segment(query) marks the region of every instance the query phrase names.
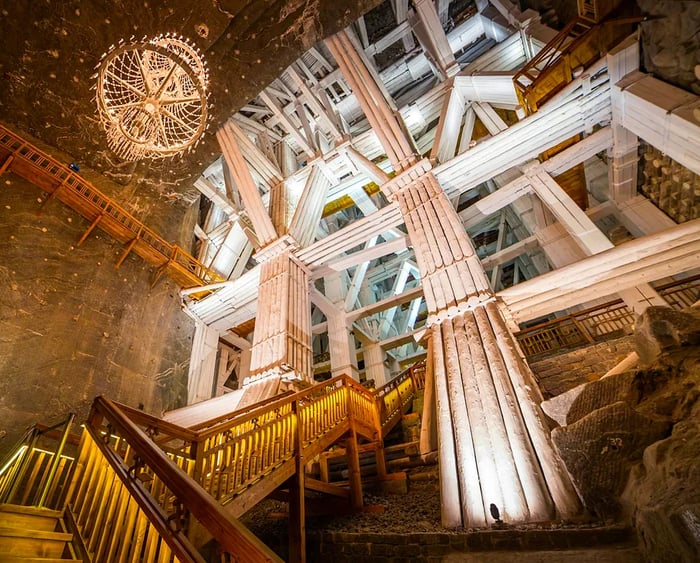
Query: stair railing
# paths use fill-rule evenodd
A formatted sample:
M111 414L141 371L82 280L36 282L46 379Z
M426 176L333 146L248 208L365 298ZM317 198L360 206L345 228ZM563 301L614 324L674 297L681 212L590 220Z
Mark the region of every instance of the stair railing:
M281 561L276 555L241 524L230 517L216 500L187 474L187 456L181 456L175 461L125 414L114 402L99 396L94 403L84 436L85 444L82 448L72 490L68 494L68 502L81 535L87 539L88 551L101 562L108 553L111 559L117 553L132 560L155 561L204 561L186 535L192 518L215 538L223 551L235 560L255 562Z
M576 17L566 26L514 75L513 80L520 105L531 115L545 102L560 91L573 80L576 68L587 68L612 46L631 33L632 29L631 24L638 22L642 18L628 18L594 23L585 17Z
M556 353L632 332L635 319L634 314L620 298L529 327L514 334L527 359ZM690 306L700 298L700 274L663 284L653 284L656 291L666 300L670 307L679 310Z
M17 447L0 467L0 504L5 503L53 508L60 507L60 492L67 482L74 461L73 457L64 454L64 449L69 437L74 415L70 414L68 418L50 427L36 424L27 431ZM40 443L42 437L58 438L58 443L47 447Z
M128 407L120 406L121 410L182 468L216 500L223 504L227 504L273 472L277 475L275 483L294 473L294 457L301 455L308 460L330 446L348 431L351 423L359 434L370 440L381 439L380 422L373 394L351 378L343 375L299 392L264 402L252 407L201 425L193 429L184 429Z
M400 419L419 390L423 389L425 385L425 376L426 362L422 360L404 371L386 384L375 391L374 395L382 429L382 435L386 436Z

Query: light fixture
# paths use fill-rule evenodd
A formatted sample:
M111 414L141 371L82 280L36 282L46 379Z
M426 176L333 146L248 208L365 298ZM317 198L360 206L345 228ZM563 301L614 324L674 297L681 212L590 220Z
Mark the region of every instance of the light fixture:
M128 43L121 43L104 55L97 71L96 97L99 115L106 133L109 146L122 160L132 161L147 158L154 159L172 156L193 148L206 128L208 75L206 66L197 48L182 37L165 35Z

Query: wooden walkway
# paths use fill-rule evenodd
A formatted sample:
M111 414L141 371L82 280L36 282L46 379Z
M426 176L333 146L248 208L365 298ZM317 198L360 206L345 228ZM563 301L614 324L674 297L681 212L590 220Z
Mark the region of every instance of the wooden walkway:
M49 194L44 205L55 199L68 206L91 223L77 244L82 244L92 231L97 227L116 240L125 245L124 250L116 264L117 269L132 251L156 268L152 280L153 284L165 273L184 289L225 280L177 245L169 243L111 199L98 190L89 182L61 163L9 130L0 125L0 175L7 171L11 171Z

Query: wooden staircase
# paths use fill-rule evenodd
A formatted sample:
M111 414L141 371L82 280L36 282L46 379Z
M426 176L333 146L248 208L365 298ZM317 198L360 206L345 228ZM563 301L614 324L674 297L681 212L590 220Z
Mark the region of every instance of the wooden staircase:
M10 558L22 556L34 561L76 559L73 543L78 546L79 559L88 562L122 562L181 561L205 563L198 549L213 538L224 561L281 561L276 555L236 519L271 493L289 499L290 558L294 561L305 561L304 496L323 493L344 499L350 510L362 508L362 480L359 457L360 451L373 451L379 479L392 479L385 469L383 438L399 420L424 382L424 364L406 371L375 393L344 375L301 391L244 408L187 429L101 397L95 400L74 458L67 462L59 446L49 462L49 477L44 478L32 464L35 441L30 437L0 470L0 504L8 498L49 505L52 509L6 505L0 519L0 562L22 560ZM349 477L342 486L307 475L308 463L337 443L345 448ZM60 515L64 514L75 536L67 532ZM57 472L59 466L72 468L68 476Z
M74 536L67 529L62 512L45 508L31 507L7 504L1 504L0 509L0 560L4 563L55 563L69 561L78 561L73 544Z

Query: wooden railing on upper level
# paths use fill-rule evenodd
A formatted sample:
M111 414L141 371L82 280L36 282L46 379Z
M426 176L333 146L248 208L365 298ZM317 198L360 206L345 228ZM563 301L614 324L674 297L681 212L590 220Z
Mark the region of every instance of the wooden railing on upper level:
M529 113L534 113L541 105L560 91L573 80L575 68L586 69L612 47L632 32L631 24L640 20L633 18L596 23L585 17L576 17L568 24L529 61L514 75L513 79L520 105Z
M156 268L154 281L165 272L182 287L187 288L224 281L222 277L176 245L169 243L67 166L61 163L6 128L0 125L0 173L9 170L27 180L49 194L47 201L56 198L90 221L90 225L78 244L82 244L96 226L126 246L117 264L118 267L132 250Z
M527 328L515 334L525 356L531 359L590 344L617 336L632 333L635 317L620 298L606 303ZM700 274L656 287L657 292L664 297L671 307L678 309L689 307L700 298Z

